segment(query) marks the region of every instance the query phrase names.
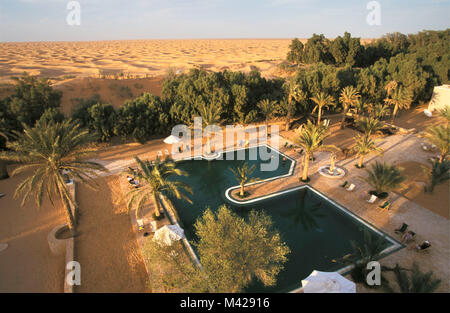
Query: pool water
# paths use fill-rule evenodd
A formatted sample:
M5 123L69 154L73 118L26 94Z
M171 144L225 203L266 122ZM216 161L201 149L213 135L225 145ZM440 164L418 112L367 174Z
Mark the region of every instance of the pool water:
M208 207L213 211L226 204L240 215L245 217L250 210L262 210L272 218L275 227L291 251L284 266L284 270L279 273L276 286L270 287L264 287L260 282L254 282L247 288L246 292L286 292L301 287L301 280L309 275L313 270L326 271L337 271L344 266L331 261L352 252L351 241L362 243L365 229L383 238L386 248L400 245L396 242L310 187L303 186L287 192L277 193L271 197L247 204L238 204L230 202L225 196L225 191L230 187L238 185L229 168L242 164L242 161L235 160L231 161L223 160L208 161L204 160L188 160L178 162L179 168L185 170L190 176L179 178L193 188L192 205L185 201L170 197L176 208L187 238L191 242L196 239L193 226L195 222ZM267 172L261 171L259 165L264 161L258 160L248 160L250 165L258 165L253 176L262 179L271 179L292 174L294 160L289 159L282 161L284 156L273 150L280 159L278 170ZM245 151L247 160L251 150L256 148L252 148Z

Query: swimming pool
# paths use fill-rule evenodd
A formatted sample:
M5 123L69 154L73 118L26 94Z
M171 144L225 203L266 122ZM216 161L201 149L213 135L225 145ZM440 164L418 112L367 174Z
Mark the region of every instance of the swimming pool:
M195 238L193 225L208 207L215 210L225 203L241 216L245 216L251 210L262 210L272 218L275 227L280 233L282 239L289 247L291 251L284 269L278 276L277 285L272 287L265 287L256 282L249 286L246 291L251 292L287 292L301 287L301 280L309 275L313 270L326 271L336 271L342 268L342 264L332 263L333 259L339 258L351 252L351 241L363 243L363 234L365 229L383 238L386 254L402 247L399 243L311 187L306 185L253 200L249 203L238 203L230 201L226 196L226 191L237 184L229 168L234 167L243 162L236 160L217 160L213 161L199 160L184 160L177 164L190 175L179 179L187 183L193 188L192 204L170 197L177 211L188 240L192 242ZM269 149L280 159L279 165L276 171L264 172L260 170L259 165L264 162L259 159L248 161L248 157L254 148L245 149L246 159L249 163L258 165L253 176L269 180L292 175L296 162L276 150L264 145L258 148Z

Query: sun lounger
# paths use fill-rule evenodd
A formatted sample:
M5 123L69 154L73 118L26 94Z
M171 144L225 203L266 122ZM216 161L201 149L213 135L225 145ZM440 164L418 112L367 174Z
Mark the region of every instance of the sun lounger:
M354 190L356 186L353 184L350 185L350 186L345 189L350 192Z
M382 204L384 205L379 206L379 208L384 209L385 209L389 210L391 205L390 202L386 201Z
M138 229L140 231L144 230L144 223L143 219L137 219Z
M420 245L418 245L416 246L418 250L424 250L430 247L431 245L429 241L427 240L425 241Z
M347 186L348 182L349 181L346 181L340 186L344 188Z
M405 223L404 222L400 228L395 230L396 233L399 233L403 234L406 230L408 228L408 224Z
M367 200L367 202L372 204L376 201L378 197L375 195L371 195L370 199Z

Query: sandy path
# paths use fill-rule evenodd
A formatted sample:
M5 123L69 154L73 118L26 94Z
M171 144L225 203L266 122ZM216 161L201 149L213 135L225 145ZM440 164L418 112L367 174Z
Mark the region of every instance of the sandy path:
M6 197L0 198L0 242L8 243L9 247L0 253L0 292L62 292L64 276L64 256L53 256L50 252L47 240L47 235L55 226L64 223L63 211L52 207L49 201L44 201L43 206L38 210L33 200L29 201L24 207L20 206L20 200L13 200L14 191L17 186L27 175L22 174L15 177L0 181L0 193L5 193ZM55 204L59 207L59 203Z
M76 259L81 265L82 278L81 286L76 288L76 292L144 292L148 290L146 280L147 274L130 222L130 218L127 214L117 175L98 179L99 185L98 190L92 190L83 185L79 184L77 198L80 210L79 225L80 234L76 239Z

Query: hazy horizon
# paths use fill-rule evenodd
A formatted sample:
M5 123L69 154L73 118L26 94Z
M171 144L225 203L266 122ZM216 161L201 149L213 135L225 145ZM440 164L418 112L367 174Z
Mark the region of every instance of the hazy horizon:
M314 33L323 34L331 39L348 31L354 36L366 39L377 38L390 32L415 33L424 30L442 30L450 27L450 0L399 0L394 2L386 0L374 1L349 0L344 3L328 0L249 0L243 1L229 0L135 0L131 2L122 0L82 0L76 1L80 6L80 24L70 26L66 20L72 10L67 8L68 3L74 1L55 0L3 0L0 4L0 42L88 41L136 40L255 39L277 39L308 38ZM367 16L374 11L372 2L379 6L380 24L368 25Z

